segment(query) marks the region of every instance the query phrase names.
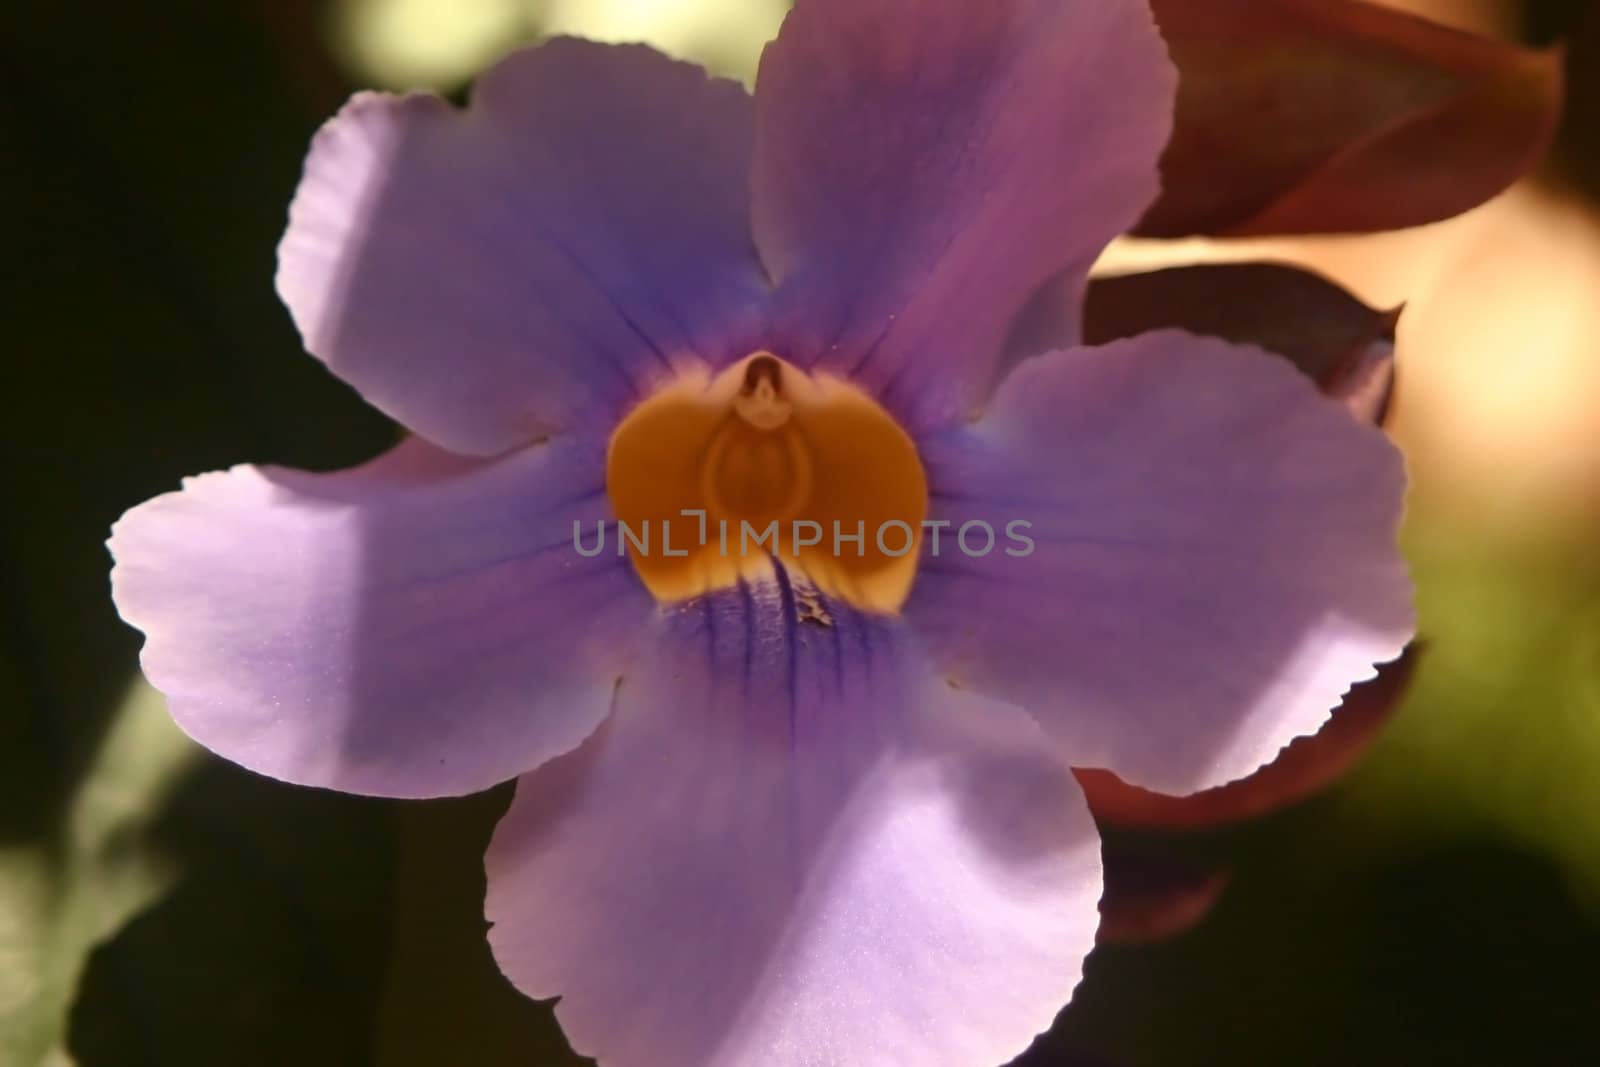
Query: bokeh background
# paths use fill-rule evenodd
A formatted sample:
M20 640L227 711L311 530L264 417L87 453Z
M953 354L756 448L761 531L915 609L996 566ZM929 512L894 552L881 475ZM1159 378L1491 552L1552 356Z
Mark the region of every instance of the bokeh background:
M281 786L206 756L179 736L136 671L137 638L109 605L104 535L121 511L196 472L253 460L329 470L363 460L394 440L394 430L302 352L272 289L273 254L309 135L353 88L427 86L454 93L500 52L549 32L644 41L747 79L785 0L166 0L157 4L8 0L0 14L0 196L5 273L0 331L0 1067L487 1067L574 1064L547 1008L514 995L494 970L482 938L480 852L509 793L431 803L385 803ZM1405 542L1419 580L1427 652L1405 703L1369 757L1339 785L1284 813L1225 831L1136 844L1234 870L1230 889L1202 926L1165 944L1099 949L1074 1004L1021 1062L1127 1064L1596 1064L1600 1055L1600 13L1583 0L1411 0L1404 6L1491 35L1540 43L1567 38L1571 97L1555 156L1531 179L1464 217L1400 234L1294 242L1130 244L1111 253L1113 266L1278 254L1317 266L1378 307L1405 303L1394 432L1407 452L1415 482Z

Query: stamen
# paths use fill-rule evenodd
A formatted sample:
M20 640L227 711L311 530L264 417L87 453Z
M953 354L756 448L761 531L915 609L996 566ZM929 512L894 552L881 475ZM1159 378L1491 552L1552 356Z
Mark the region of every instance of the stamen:
M792 405L783 394L781 365L777 359L763 353L751 359L747 366L744 381L739 394L734 401L734 410L745 421L760 430L772 431L786 424L792 414Z

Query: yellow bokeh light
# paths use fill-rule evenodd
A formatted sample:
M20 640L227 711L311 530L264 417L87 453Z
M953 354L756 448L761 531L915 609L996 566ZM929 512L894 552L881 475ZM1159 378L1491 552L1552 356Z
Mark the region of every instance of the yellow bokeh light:
M671 55L702 64L715 73L753 82L761 48L777 31L790 5L788 0L340 0L332 9L332 46L358 82L389 88L425 88L448 92L461 88L507 51L545 36L563 34L616 43L643 42Z
M672 55L702 63L715 72L752 82L761 45L775 35L789 6L787 0L547 0L540 26L547 33L564 33L603 41L648 43Z
M464 85L505 51L534 32L533 7L527 0L344 0L334 9L333 46L362 82L389 88L430 88L448 91Z

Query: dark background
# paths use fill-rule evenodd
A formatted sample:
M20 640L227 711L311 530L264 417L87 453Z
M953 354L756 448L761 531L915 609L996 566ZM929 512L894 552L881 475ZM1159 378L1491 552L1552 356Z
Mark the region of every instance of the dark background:
M0 974L35 975L50 989L10 1020L0 978L0 1025L55 1032L81 1067L572 1064L547 1006L524 1001L498 978L482 938L480 854L508 792L448 802L393 804L282 786L187 749L158 783L133 796L116 791L158 761L120 721L152 721L150 700L130 695L139 640L110 607L104 537L119 513L193 473L253 460L328 470L363 460L394 439L393 429L303 353L271 285L274 251L310 133L364 77L326 47L324 4L312 0L130 3L8 1L0 18L0 194L6 262L0 400L0 828L0 878L37 891L0 896ZM1459 814L1476 787L1469 775L1454 791L1406 777L1408 747L1429 744L1427 730L1413 730L1334 792L1260 823L1190 839L1136 844L1234 865L1233 887L1202 928L1165 945L1097 951L1075 1003L1024 1063L1054 1065L1076 1051L1127 1064L1600 1064L1600 893L1581 857L1600 821L1553 827L1548 839ZM1418 562L1421 579L1458 592L1464 568L1533 620L1504 619L1500 601L1473 608L1532 638L1491 645L1505 653L1496 708L1564 744L1545 708L1573 708L1600 723L1600 641L1564 644L1600 602L1593 546L1569 555L1440 554ZM1547 0L1512 15L1526 40L1571 35L1572 100L1552 177L1600 197L1600 20L1583 3ZM1439 672L1417 687L1415 721L1486 694ZM1600 745L1590 759L1528 769L1516 782L1600 773ZM1538 803L1513 782L1492 804Z

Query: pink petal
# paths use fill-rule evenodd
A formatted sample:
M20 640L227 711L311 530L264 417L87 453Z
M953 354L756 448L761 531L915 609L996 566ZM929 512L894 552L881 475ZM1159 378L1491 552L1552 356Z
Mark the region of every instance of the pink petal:
M627 560L609 554L586 560L572 549L572 521L593 522L607 513L597 447L583 441L535 447L492 462L462 460L414 439L362 468L326 475L252 466L203 475L130 511L112 530L113 594L122 617L147 634L141 664L185 732L220 755L273 778L367 794L414 797L467 793L506 780L576 746L607 714L616 678L652 609Z
M1378 431L1352 419L1285 362L1261 351L1169 330L1106 346L1044 355L1018 368L977 423L924 441L936 521L988 523L998 534L996 546L980 559L961 551L948 532L938 556L930 539L905 615L934 646L939 669L961 685L1029 708L1079 766L1104 767L1145 788L1185 794L1254 772L1294 738L1318 730L1343 692L1400 652L1414 629L1409 580L1394 542L1405 488L1400 456ZM1012 521L1031 523L1032 554L1001 531Z
M1372 3L1316 0L1151 0L1180 74L1175 130L1162 164L1163 195L1139 225L1139 232L1153 237L1393 230L1450 217L1487 200L1529 171L1545 151L1558 125L1562 94L1561 55L1478 38Z
M795 606L815 594L780 581L723 593L665 617L658 661L623 678L613 719L577 752L523 779L487 856L492 947L507 976L529 996L561 998L556 1012L575 1048L611 1067L716 1067L901 1062L933 1067L998 1064L1020 1053L1069 998L1093 939L1100 877L1096 835L1077 788L1022 713L954 692L928 678L899 626L820 599L825 624Z
M493 455L557 428L605 423L675 364L742 355L767 290L747 232L750 102L741 87L640 47L613 47L563 39L509 57L482 78L465 113L432 96L360 94L316 137L280 252L278 287L310 349L373 403L410 428L458 452Z
M1318 733L1294 740L1275 759L1246 778L1186 796L1168 796L1132 786L1103 770L1081 770L1077 774L1098 820L1123 826L1168 830L1204 828L1262 816L1303 800L1333 783L1353 767L1370 748L1397 709L1415 668L1417 644L1413 644L1399 659L1381 666L1375 678L1354 687Z
M1156 161L1169 132L1175 77L1146 5L1138 0L989 0L801 0L765 53L758 78L754 194L755 236L763 260L779 287L776 333L784 355L802 366L822 365L863 382L909 425L926 426L959 417L992 385L996 359L1013 318L1043 281L1071 268L1079 284L1106 243L1130 227L1157 192Z

